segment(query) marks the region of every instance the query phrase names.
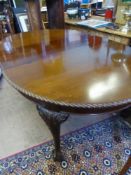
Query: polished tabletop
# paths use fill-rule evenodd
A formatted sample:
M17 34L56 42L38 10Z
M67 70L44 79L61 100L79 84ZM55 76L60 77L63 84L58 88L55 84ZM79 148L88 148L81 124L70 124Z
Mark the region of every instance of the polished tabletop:
M2 42L0 50L0 61L2 64L4 74L8 81L19 91L32 99L36 99L39 101L62 106L80 108L99 107L103 106L107 107L121 105L131 106L131 47L127 46L121 44L107 39L92 35L89 33L73 30L46 30L42 31L39 31L23 33L7 37Z

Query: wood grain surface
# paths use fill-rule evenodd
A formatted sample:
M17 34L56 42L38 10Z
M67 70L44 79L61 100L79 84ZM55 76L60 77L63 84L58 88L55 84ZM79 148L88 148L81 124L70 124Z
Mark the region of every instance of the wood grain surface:
M11 36L3 40L0 53L0 60L2 63L5 77L21 92L26 95L39 100L62 105L78 107L95 106L99 105L99 107L108 105L107 107L113 104L115 106L123 104L127 106L131 105L131 51L130 47L110 40L89 34L89 33L72 30L45 30L43 31L38 31Z

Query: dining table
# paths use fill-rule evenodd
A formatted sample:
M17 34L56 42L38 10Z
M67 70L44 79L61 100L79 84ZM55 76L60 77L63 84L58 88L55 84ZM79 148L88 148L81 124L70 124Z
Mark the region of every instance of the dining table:
M60 130L61 124L65 122L69 118L72 113L83 114L83 113L90 114L94 114L118 112L124 109L131 107L131 50L130 46L110 40L106 37L100 37L85 31L66 29L46 29L44 30L39 30L11 35L3 39L0 45L0 61L3 74L6 80L22 95L36 104L36 108L39 114L47 125L52 134L54 142L54 151L53 153L55 161L62 161L64 158L62 152L60 138ZM90 115L86 115L86 117L90 117Z

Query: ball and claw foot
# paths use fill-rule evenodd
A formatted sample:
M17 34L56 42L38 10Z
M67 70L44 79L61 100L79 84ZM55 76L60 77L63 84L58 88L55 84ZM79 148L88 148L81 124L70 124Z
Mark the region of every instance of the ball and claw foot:
M61 151L59 152L55 152L57 151L53 150L53 155L54 161L59 162L61 162L65 160L65 159Z

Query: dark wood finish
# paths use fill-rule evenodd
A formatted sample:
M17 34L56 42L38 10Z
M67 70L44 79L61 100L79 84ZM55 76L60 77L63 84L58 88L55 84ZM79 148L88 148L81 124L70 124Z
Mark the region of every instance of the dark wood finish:
M4 41L11 45L12 51L2 49L6 61L4 65L12 68L5 69L5 74L17 87L21 91L27 95L31 92L30 98L31 97L46 104L58 106L62 109L70 108L75 110L83 108L90 111L103 112L110 111L124 107L126 107L131 104L131 51L130 47L114 42L111 42L104 38L93 36L79 31L65 30L48 30L44 31L37 31L33 33L24 33L20 35L16 35ZM123 62L116 62L115 59L119 61L119 57L124 57Z
M48 28L60 28L60 29L64 28L64 4L63 0L46 0L46 4L48 12ZM31 28L32 30L39 29L43 29L42 19L41 16L40 9L40 5L39 0L25 0L27 11L28 16L30 24L31 24Z
M46 4L48 12L48 20L49 24L48 27L50 28L54 28L52 29L57 28L61 29L64 28L64 4L63 6L64 1L62 0L46 0Z
M69 114L64 112L58 112L50 111L44 108L43 106L37 105L37 109L40 115L45 122L49 128L53 136L54 140L55 147L54 154L54 160L57 161L63 161L64 159L64 158L61 152L60 143L60 128L61 124L67 120L69 116Z
M119 175L126 175L127 172L131 166L131 156L130 156L127 162L120 172Z
M25 0L25 4L27 11L29 21L31 30L43 29L42 16L41 18L40 5L39 0Z
M43 31L37 31L10 36L3 41L0 50L0 58L4 71L5 78L23 95L34 102L39 106L38 110L41 116L49 127L54 138L56 153L56 160L61 160L60 141L60 124L68 118L67 114L62 117L61 111L94 113L111 112L123 109L131 106L131 51L130 47L111 41L106 38L102 38L97 36L91 35L86 32L71 30L45 30ZM50 110L53 112L48 112Z

